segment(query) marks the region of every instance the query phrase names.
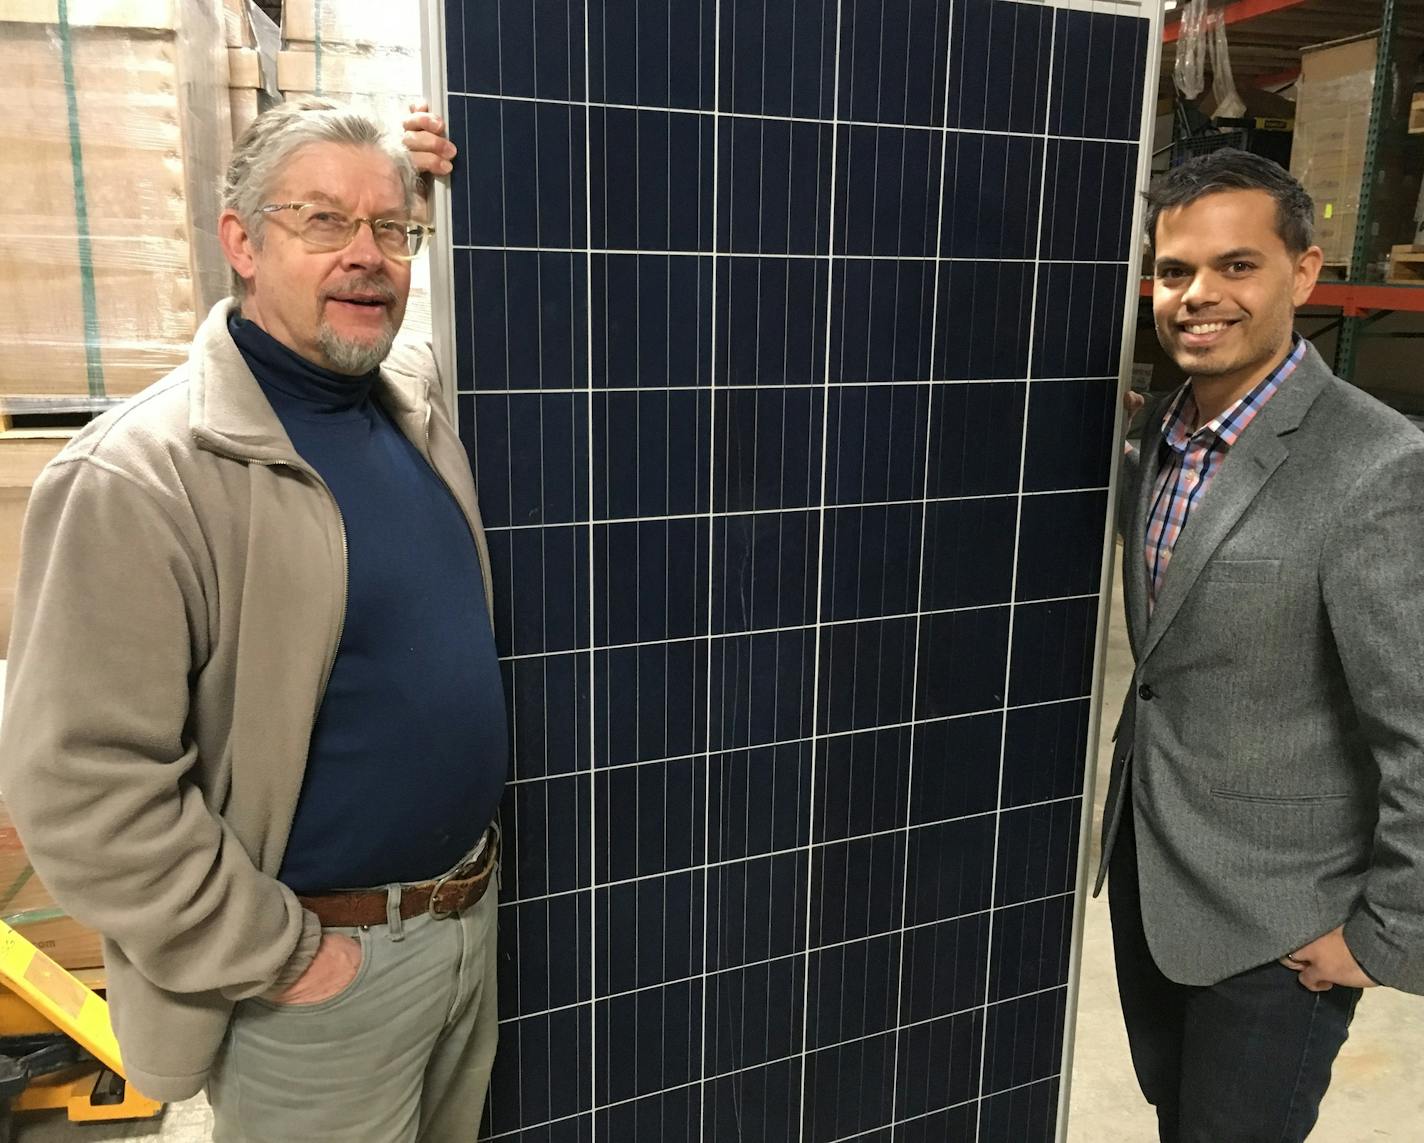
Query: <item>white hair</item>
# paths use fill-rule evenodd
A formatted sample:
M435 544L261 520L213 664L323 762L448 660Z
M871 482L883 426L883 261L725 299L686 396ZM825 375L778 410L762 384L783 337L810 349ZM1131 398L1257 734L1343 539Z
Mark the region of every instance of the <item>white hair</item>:
M254 243L260 247L265 217L260 211L279 175L299 150L317 143L333 143L374 148L390 159L400 180L406 211L413 208L419 178L406 149L395 136L366 114L320 98L308 97L279 104L258 116L241 135L235 145L222 190L222 207L237 212ZM247 291L244 281L233 271L232 295L241 301Z

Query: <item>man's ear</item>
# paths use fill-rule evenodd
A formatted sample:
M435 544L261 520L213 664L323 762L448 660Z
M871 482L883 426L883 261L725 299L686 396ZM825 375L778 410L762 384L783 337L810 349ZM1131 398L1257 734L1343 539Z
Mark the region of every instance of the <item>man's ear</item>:
M222 212L218 221L218 236L225 256L238 276L248 283L255 277L256 245L238 213L230 208Z
M1293 305L1298 308L1305 305L1316 286L1323 263L1323 250L1318 246L1312 246L1297 258L1296 262L1293 286Z

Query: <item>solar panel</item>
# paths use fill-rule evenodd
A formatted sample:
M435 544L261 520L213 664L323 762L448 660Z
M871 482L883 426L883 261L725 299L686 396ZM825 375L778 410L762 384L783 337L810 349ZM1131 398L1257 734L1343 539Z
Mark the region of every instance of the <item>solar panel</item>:
M1155 13L1133 2L1017 3L1001 0L446 1L430 18L459 163L442 213L449 362L487 524L515 760L502 815L508 841L501 908L500 1046L483 1133L499 1141L686 1140L1050 1140L1059 1115L1102 568L1124 316L1135 288L1134 196Z

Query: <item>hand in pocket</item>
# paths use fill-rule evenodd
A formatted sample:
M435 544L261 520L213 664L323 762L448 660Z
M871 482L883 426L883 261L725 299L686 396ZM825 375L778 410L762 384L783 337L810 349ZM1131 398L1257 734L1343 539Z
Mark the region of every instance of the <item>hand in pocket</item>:
M359 941L340 933L324 933L315 956L303 974L278 996L272 998L272 1003L287 1006L313 1005L332 998L349 986L355 978L362 962L362 948Z

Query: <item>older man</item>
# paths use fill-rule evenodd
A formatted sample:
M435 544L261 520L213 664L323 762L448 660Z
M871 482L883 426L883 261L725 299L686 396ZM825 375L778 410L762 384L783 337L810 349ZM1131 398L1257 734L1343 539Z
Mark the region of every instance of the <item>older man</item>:
M473 1139L495 1047L495 815L506 772L507 730L488 605L489 573L470 467L433 388L428 355L382 368L404 314L411 267L430 231L413 217L416 174L409 155L366 118L316 100L268 111L239 140L227 179L220 228L236 294L202 323L186 366L84 430L41 475L26 520L0 764L0 781L36 869L66 909L103 933L112 1013L130 1078L147 1095L176 1100L208 1086L219 1141ZM439 167L452 149L424 133L426 166Z
M1135 672L1118 726L1103 848L1122 1003L1138 1082L1156 1110L1163 1143L1298 1143L1310 1133L1362 989L1378 984L1424 994L1424 438L1407 420L1333 375L1313 347L1293 332L1294 311L1311 297L1322 253L1311 241L1312 202L1298 182L1269 160L1227 149L1171 169L1150 191L1147 227L1155 253L1154 312L1159 340L1190 380L1149 412L1140 457L1130 467L1125 500L1124 590Z

